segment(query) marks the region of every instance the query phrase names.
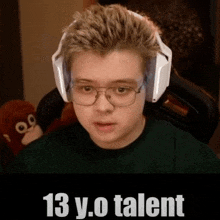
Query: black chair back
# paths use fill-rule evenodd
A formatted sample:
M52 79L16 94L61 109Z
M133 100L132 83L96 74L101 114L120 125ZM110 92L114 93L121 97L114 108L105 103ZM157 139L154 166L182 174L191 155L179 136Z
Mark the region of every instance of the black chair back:
M170 81L170 85L165 93L157 103L147 103L150 105L146 109L146 111L150 111L150 113L156 117L169 121L175 126L187 131L193 135L197 139L207 144L212 136L218 124L219 116L218 102L209 94L205 90L186 79L182 77L173 68L171 75Z

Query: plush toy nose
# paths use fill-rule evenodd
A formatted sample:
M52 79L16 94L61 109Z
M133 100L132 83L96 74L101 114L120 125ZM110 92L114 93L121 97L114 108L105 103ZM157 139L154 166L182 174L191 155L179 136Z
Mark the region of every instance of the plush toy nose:
M28 132L32 131L33 130L35 126L32 126L28 128L27 131Z

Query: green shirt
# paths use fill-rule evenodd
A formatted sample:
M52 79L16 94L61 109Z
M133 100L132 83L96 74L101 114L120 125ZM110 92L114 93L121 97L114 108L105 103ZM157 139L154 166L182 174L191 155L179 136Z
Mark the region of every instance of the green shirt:
M142 134L132 143L124 148L116 150L103 149L95 145L84 128L78 123L56 132L51 133L32 143L20 153L12 164L8 168L8 172L33 173L220 173L220 161L208 146L200 142L188 133L177 128L167 121L158 121L154 119L149 119Z

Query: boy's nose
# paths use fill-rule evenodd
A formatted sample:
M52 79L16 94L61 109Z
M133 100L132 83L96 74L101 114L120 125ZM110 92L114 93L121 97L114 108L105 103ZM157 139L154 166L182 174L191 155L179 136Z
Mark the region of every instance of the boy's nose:
M97 94L97 98L95 104L94 102L94 107L95 107L97 111L103 112L112 111L114 110L114 106L109 102L105 94L105 92L100 92Z

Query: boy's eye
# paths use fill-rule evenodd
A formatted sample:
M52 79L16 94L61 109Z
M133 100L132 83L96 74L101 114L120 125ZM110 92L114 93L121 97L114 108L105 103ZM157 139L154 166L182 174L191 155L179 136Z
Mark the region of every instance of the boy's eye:
M77 92L84 93L88 93L93 91L95 89L91 86L76 86L75 88Z
M84 91L88 91L87 92L92 90L93 88L90 86L84 86L83 89Z
M128 93L132 91L132 89L128 87L117 87L115 91L116 91L116 93L120 94L124 94Z
M122 93L126 92L126 88L120 87L116 90L120 93Z

